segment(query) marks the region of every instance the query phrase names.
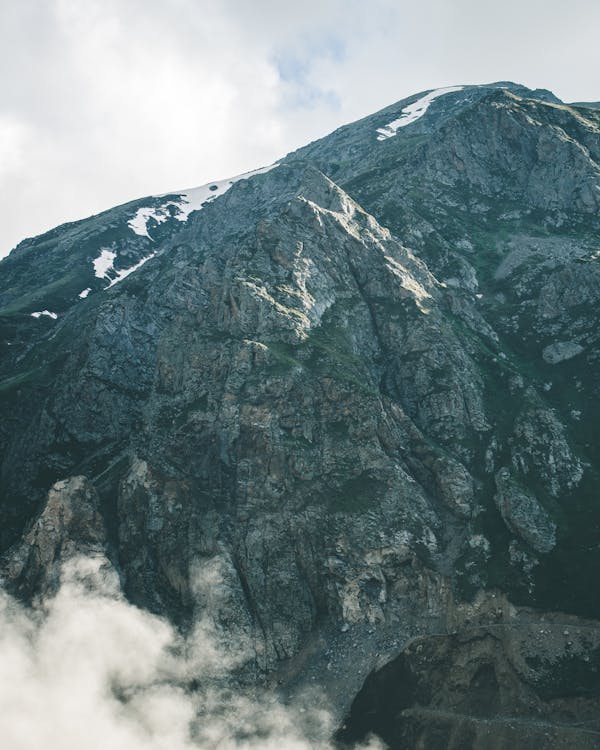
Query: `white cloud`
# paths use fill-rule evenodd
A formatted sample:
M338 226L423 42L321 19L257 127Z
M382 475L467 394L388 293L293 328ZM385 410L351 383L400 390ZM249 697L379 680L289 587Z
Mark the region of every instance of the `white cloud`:
M223 562L218 558L196 570L195 594L203 604L203 615L187 638L181 638L167 622L129 604L121 595L117 575L103 557L70 559L63 567L60 590L34 610L27 610L0 590L0 665L5 678L0 685L0 734L3 746L15 750L107 750L242 750L326 750L332 728L330 716L321 708L322 698L312 697L316 707L304 713L282 705L268 692L248 694L233 690L228 677L250 654L243 634L235 631L219 632L211 616L220 607L220 592L225 592ZM193 692L186 687L193 678L198 688ZM373 750L380 746L373 741L369 747Z
M595 99L598 48L592 35L600 18L600 6L581 0L551 9L540 1L495 3L472 0L428 0L419 4L389 0L326 0L289 4L273 0L205 2L197 0L24 0L0 5L0 123L0 205L7 206L0 229L0 256L23 237L136 197L198 185L271 163L288 151L345 123L417 91L456 84L511 78L532 86L548 86L567 99Z
M5 182L15 178L26 166L25 156L28 144L31 140L26 123L21 122L15 116L5 115L0 117L0 181Z

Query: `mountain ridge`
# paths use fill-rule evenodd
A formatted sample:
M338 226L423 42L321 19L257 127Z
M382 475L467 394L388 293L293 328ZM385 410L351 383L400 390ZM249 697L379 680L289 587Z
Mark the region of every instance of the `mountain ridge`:
M596 257L600 199L600 115L561 104L548 92L503 84L418 93L289 154L269 170L238 182L180 222L172 194L132 202L32 240L0 263L0 390L2 469L0 476L3 576L11 590L29 601L57 584L56 566L90 537L104 549L130 601L187 628L204 605L194 594L192 570L197 559L213 561L223 570L225 598L213 617L225 628L232 624L253 636L254 654L235 681L278 683L290 696L314 677L325 689L339 721L346 715L356 737L371 728L394 746L463 733L460 715L481 715L467 747L486 747L485 725L499 704L502 717L529 715L532 700L561 748L569 731L556 708L585 722L600 699L594 570L599 562L599 453L595 442L600 276ZM460 680L461 706L453 700L451 687L425 666L412 642ZM397 706L383 717L362 709L384 680ZM139 208L158 209L168 205L145 237L129 226ZM63 506L69 519L83 496L85 517L59 529L43 538ZM515 733L506 723L501 741L539 742L536 728ZM94 262L104 251L115 276L93 277ZM592 634L588 640L561 635L564 620ZM482 684L491 700L478 708L474 697ZM553 633L547 644L537 636L545 620ZM436 721L420 717L419 708L438 712ZM567 672L561 696L552 687ZM493 639L500 624L510 636ZM402 680L419 687L405 695Z

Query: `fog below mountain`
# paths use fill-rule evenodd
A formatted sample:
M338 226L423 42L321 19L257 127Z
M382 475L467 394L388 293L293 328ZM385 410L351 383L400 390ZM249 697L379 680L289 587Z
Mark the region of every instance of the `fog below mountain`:
M227 685L231 672L249 658L248 644L243 633L217 631L207 612L183 638L165 620L132 606L122 597L116 572L101 558L78 557L63 566L60 590L30 610L5 593L0 594L0 661L6 678L0 688L0 734L4 746L13 750L37 748L136 750L194 750L214 748L225 750L304 750L330 747L331 721L322 696L305 695L297 705L285 706L271 694L258 690L233 689ZM206 588L218 585L219 571L210 566L196 571L197 586ZM373 750L381 745L374 742L367 746Z

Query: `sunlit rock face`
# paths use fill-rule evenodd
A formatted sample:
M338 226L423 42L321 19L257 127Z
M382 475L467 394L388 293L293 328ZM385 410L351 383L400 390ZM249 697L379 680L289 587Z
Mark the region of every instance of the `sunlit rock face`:
M336 721L350 720L402 747L419 735L433 709L448 716L471 712L483 688L512 696L501 709L527 718L529 689L541 700L540 725L585 716L577 695L598 696L594 671L581 689L578 669L564 669L565 713L560 713L535 680L554 680L566 658L594 665L594 643L531 638L516 665L511 633L544 619L590 628L600 612L594 579L600 563L597 426L600 190L600 110L564 105L549 93L504 83L424 92L339 130L262 170L179 194L142 199L21 243L0 266L0 446L0 530L3 580L12 593L35 603L59 590L61 563L82 554L101 560L129 601L189 633L207 611L218 631L243 639L245 657L227 673L232 685L276 687L286 698L317 687ZM417 675L390 712L409 711L399 724L379 708L370 724L356 715L387 662ZM462 646L475 626L507 632L500 651L488 635L472 649ZM445 699L450 688L442 678L462 659L461 706ZM431 660L409 667L415 636L432 652ZM198 571L219 569L213 586L198 586ZM518 747L533 747L517 725L509 740ZM482 725L464 731L482 748ZM436 746L426 733L422 747Z

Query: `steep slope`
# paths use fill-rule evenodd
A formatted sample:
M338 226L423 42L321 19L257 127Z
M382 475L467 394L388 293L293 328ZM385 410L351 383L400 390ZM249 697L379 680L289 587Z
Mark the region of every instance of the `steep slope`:
M341 166L355 147L352 126L335 133L335 150L321 141L301 152L330 174L383 224L403 239L448 288L447 300L453 315L477 347L488 350L488 357L479 358L495 423L491 442L477 464L488 474L511 462L524 483L559 514L562 542L548 560L549 574L537 568L537 596L544 594L546 606L581 608L587 600L587 613L599 613L591 579L585 575L590 566L598 531L597 488L598 445L593 436L598 416L596 400L591 397L598 387L596 362L598 346L598 269L596 252L599 223L600 178L599 119L595 112L557 104L554 98L530 91L526 99L516 93L519 87L502 88L492 86L445 94L433 101L427 114L394 138L374 144L377 127L401 110L401 105L360 122L362 148L355 168ZM572 491L579 464L547 436L551 432L558 436L557 416L571 448L589 468L576 493ZM534 421L526 436L523 421ZM500 571L511 569L505 556ZM538 452L537 460L522 453ZM515 445L524 438L528 446Z
M204 604L195 593L194 570L198 560L215 560L226 592L213 615L224 629L234 625L250 635L254 654L238 679L277 682L290 693L314 678L325 688L339 717L347 710L367 674L398 657L409 638L459 632L432 655L446 666L467 660L464 707L452 705L434 670L410 667L435 698L403 697L393 711L412 711L409 723L389 730L399 748L431 719L425 708L460 726L482 673L510 693L506 711L526 716L527 685L535 684L546 721L556 723L556 748L567 739L566 719L552 713L552 694L543 690L570 666L563 688L572 720L588 720L589 705L577 700L584 684L590 701L599 700L595 639L555 639L550 650L530 638L516 668L508 669L513 647L463 645L474 626L502 627L514 636L541 620L579 622L594 634L600 609L593 582L600 561L596 421L599 293L600 114L592 108L565 106L549 93L505 83L481 87L455 87L414 96L289 155L273 168L182 195L144 199L24 242L0 266L2 458L0 508L5 580L26 599L52 586L62 550L103 543L131 601L188 627ZM354 707L350 725L385 733L385 718L357 719ZM467 731L473 747L486 747L482 727ZM409 667L389 668L393 693ZM538 726L522 729L523 747L532 747ZM57 524L54 517L75 514L81 504L83 520ZM511 600L498 609L497 589Z

